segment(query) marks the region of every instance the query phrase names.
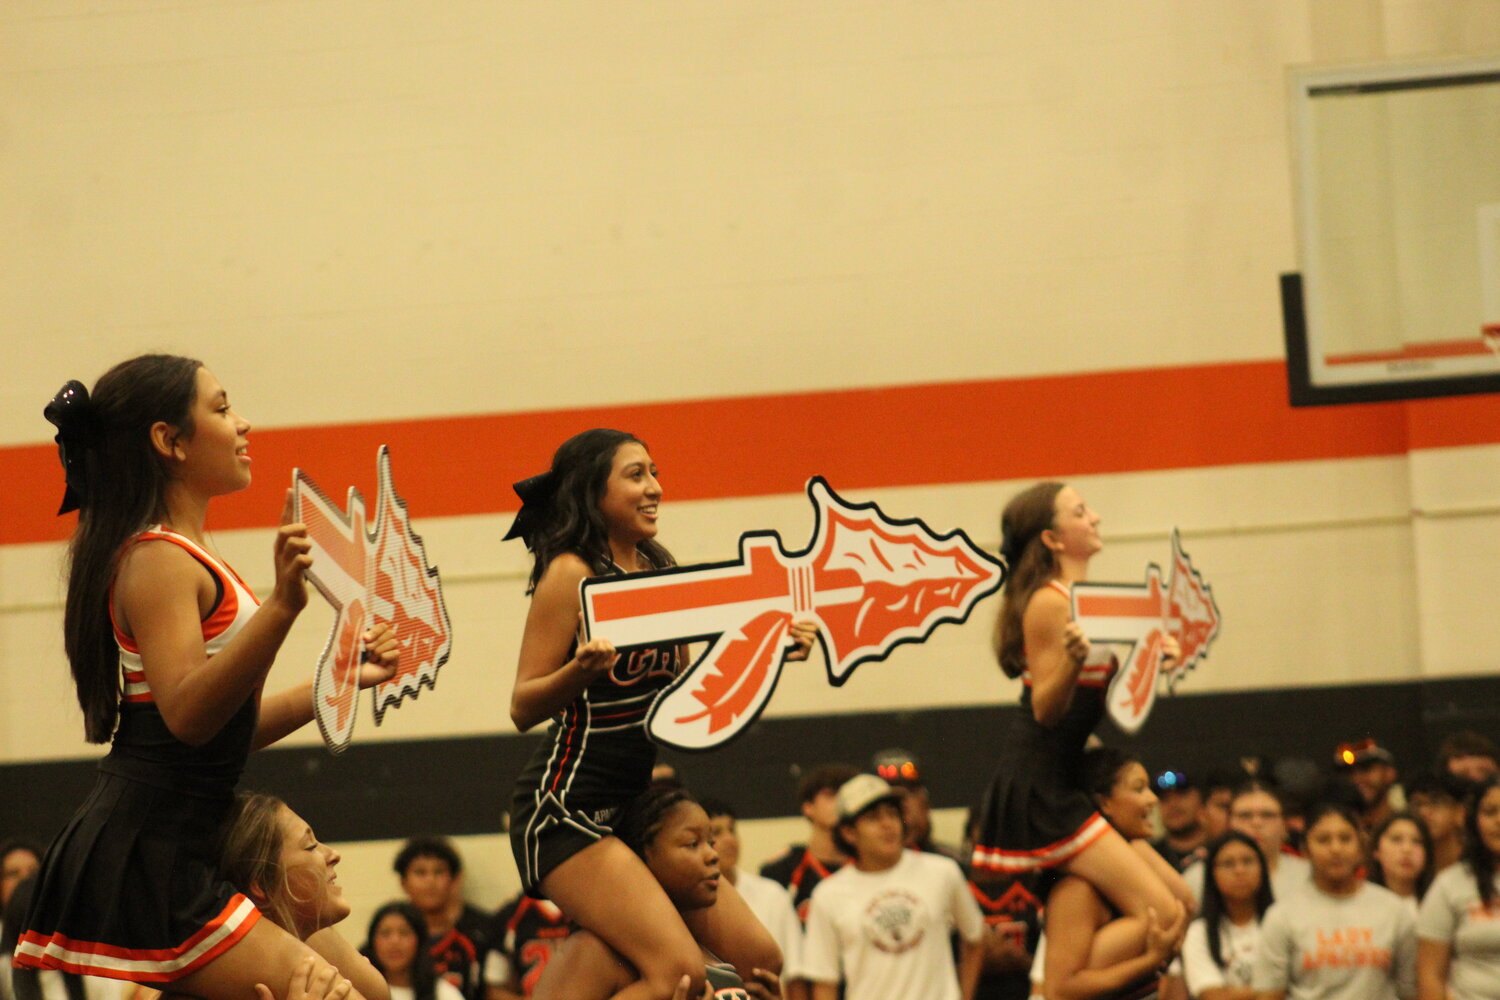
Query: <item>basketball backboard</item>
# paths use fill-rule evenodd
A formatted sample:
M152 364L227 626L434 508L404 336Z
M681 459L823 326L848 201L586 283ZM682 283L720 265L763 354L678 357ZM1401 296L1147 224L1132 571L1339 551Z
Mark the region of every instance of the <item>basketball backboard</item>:
M1293 70L1291 77L1291 128L1295 157L1294 186L1300 274L1282 276L1282 294L1293 405L1370 401L1500 391L1500 55L1493 58L1366 67Z

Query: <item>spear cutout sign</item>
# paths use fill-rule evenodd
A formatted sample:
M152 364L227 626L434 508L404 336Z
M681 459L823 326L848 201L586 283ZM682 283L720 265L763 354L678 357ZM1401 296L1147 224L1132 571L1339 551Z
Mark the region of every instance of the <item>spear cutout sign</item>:
M707 640L710 648L656 698L647 717L647 730L656 742L684 750L703 750L728 742L752 722L764 708L779 678L792 622L807 619L817 622L830 685L841 686L860 663L883 659L902 643L923 641L943 622L962 623L979 600L999 589L1006 573L1002 562L978 549L961 529L938 536L919 519L890 519L872 503L850 503L836 495L821 476L806 485L816 515L812 540L804 551L787 552L775 531L747 532L740 537L740 558L732 562L676 568L621 578L592 578L581 583L585 635L607 637L616 647Z
M1147 566L1145 584L1075 583L1072 588L1072 613L1092 643L1129 645L1130 649L1108 691L1107 709L1112 719L1126 734L1138 731L1153 707L1162 681L1168 693L1173 693L1182 679L1206 654L1219 632L1221 617L1211 591L1182 548L1176 528L1171 535L1173 557L1170 580L1163 591L1160 568L1154 563ZM1161 672L1162 639L1169 634L1178 638L1181 658L1169 673Z
M439 668L447 661L451 648L451 630L437 569L428 563L422 538L413 531L405 502L394 491L387 446L378 451L378 492L375 518L367 528L365 498L355 488L349 488L346 514L300 469L293 470L293 518L306 524L314 558L306 577L336 611L332 631L317 664L314 683L315 716L327 747L336 755L348 747L353 732L363 634L378 621L393 625L400 648L400 663L395 676L373 688L375 724L381 724L386 709L399 706L407 697L417 697L422 687L434 688Z

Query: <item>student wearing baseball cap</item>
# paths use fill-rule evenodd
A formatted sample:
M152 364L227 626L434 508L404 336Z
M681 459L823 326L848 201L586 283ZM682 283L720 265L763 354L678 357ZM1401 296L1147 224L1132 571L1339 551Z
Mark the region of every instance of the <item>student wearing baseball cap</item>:
M1164 831L1164 835L1151 841L1151 846L1179 872L1206 855L1207 836L1204 824L1204 800L1202 791L1186 772L1178 770L1168 770L1156 774L1150 781L1157 798L1160 818Z
M803 955L803 973L812 984L812 1000L836 1000L839 981L845 980L847 1000L879 1000L893 996L947 1000L972 999L978 976L983 920L958 863L939 855L906 850L901 793L876 775L859 774L842 785L837 794L838 820L833 837L852 862L819 883L812 896ZM955 927L961 939L959 963L956 968L948 935Z
M902 808L906 831L906 846L923 852L940 854L949 857L963 865L964 860L957 848L935 842L932 837L930 796L924 780L924 772L916 755L902 748L893 747L877 752L872 758L870 771L903 793Z
M1394 755L1371 737L1340 744L1335 751L1335 764L1341 776L1347 779L1359 793L1362 803L1360 816L1364 830L1368 832L1378 826L1392 813L1400 810L1405 805L1404 792L1397 783L1398 774Z

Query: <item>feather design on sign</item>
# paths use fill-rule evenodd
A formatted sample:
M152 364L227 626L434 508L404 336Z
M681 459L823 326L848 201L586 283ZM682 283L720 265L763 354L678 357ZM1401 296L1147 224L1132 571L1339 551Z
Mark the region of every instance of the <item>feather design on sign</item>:
M1166 620L1168 628L1177 636L1181 649L1180 660L1166 678L1169 692L1173 690L1183 677L1201 661L1218 635L1220 626L1220 615L1210 587L1204 581L1200 572L1193 567L1187 553L1182 548L1179 533L1175 528L1172 534L1173 565L1167 600Z

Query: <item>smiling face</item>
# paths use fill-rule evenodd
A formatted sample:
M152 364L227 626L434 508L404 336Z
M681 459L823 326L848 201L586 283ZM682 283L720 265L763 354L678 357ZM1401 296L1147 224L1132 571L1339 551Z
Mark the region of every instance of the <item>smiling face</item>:
M1409 819L1397 819L1389 824L1374 845L1373 858L1379 862L1388 882L1411 883L1418 878L1426 862L1426 852L1421 833L1415 823Z
M1132 760L1118 772L1108 795L1099 799L1098 804L1101 812L1126 839L1149 839L1153 834L1152 814L1157 805L1157 797L1150 785L1149 775L1143 765Z
M350 908L337 881L336 868L341 858L333 848L319 842L306 822L289 808L282 806L279 821L282 838L280 859L286 896L299 936L304 938L317 930L329 927L348 916Z
M626 441L616 449L603 494L598 505L612 541L630 547L657 535L657 519L662 490L656 477L657 469L645 447L638 442Z
M1078 491L1070 486L1064 486L1056 495L1054 502L1054 514L1052 526L1042 533L1042 542L1058 556L1086 560L1101 550L1103 545L1099 531L1100 517L1085 502Z
M418 934L409 921L398 912L390 912L380 919L370 940L380 969L387 974L401 974L409 972L416 959L419 942Z
M1307 833L1306 846L1315 881L1325 890L1335 892L1346 891L1355 880L1364 855L1360 832L1347 818L1336 812L1327 812L1317 819Z
M235 492L248 486L251 480L251 461L248 451L248 435L252 426L236 413L229 403L227 392L208 369L200 367L196 374L196 394L190 410L192 430L186 433L163 425L162 440L170 452L171 476L207 496L215 496Z
M695 802L685 801L673 807L656 835L646 846L644 855L648 867L677 908L684 911L701 909L713 905L717 898L720 875L720 861L714 841L710 822L702 807Z
M856 867L865 871L880 871L892 867L899 862L906 847L902 807L898 801L884 800L862 811L852 820L839 824L839 832L854 850Z

